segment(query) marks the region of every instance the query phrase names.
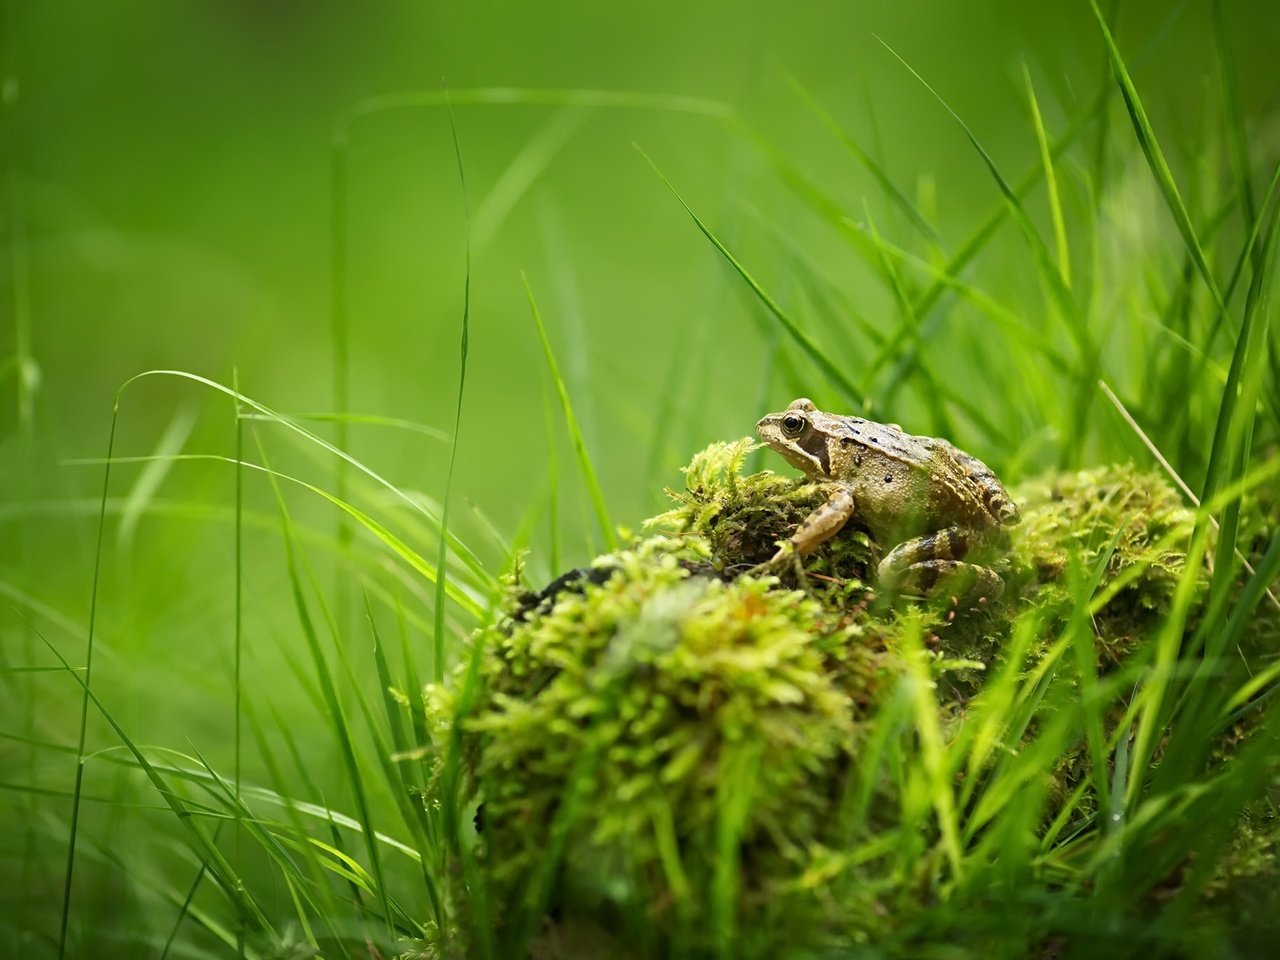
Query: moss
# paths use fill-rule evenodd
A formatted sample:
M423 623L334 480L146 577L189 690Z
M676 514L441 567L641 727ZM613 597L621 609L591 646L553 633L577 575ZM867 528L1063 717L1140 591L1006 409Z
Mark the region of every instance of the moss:
M1096 621L1100 667L1119 662L1150 629L1168 606L1185 564L1185 554L1194 516L1182 504L1180 495L1158 473L1123 464L1043 477L1023 485L1016 494L1026 505L1013 550L1020 595L1050 608L1070 603L1073 582L1094 572L1101 562L1100 585L1123 580L1128 584L1099 612Z
M904 673L903 631L923 626L929 669L939 682L940 724L953 723L1007 643L1015 616L1033 606L1045 610L1045 632L1071 601L1073 585L1101 564L1103 583L1132 576L1097 618L1099 665L1119 662L1166 606L1182 568L1190 516L1162 479L1126 466L1044 478L1015 491L1025 516L999 564L1008 586L998 603L890 603L874 594L871 574L883 551L856 522L793 569L769 578L752 572L825 496L818 485L765 472L741 475L750 440L711 446L693 458L671 510L647 522L650 534L537 594L513 592L506 619L477 634L480 673L477 700L462 724L472 801L479 804L477 851L503 916L515 916L534 890L546 889L549 914L560 932L603 919L626 956L710 950L728 922L739 930L739 956L802 946L795 938L866 934L886 922L870 905L862 913L819 893L826 870L840 872L838 813L860 751L874 734L875 716ZM559 871L546 877L546 863L558 853Z

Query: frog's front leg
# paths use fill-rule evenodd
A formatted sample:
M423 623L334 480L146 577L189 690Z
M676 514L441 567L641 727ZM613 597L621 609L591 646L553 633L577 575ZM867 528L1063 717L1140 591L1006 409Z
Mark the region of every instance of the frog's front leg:
M994 600L1002 594L1004 583L992 569L963 561L978 538L972 532L958 526L947 528L901 543L885 556L878 567L879 582L892 589L907 587L925 594L931 593L941 583L953 580L967 584L963 592Z
M766 569L779 567L792 557L807 554L838 533L855 513L855 499L850 489L843 486L836 486L827 501L802 521L787 542L781 546L771 559L761 566Z

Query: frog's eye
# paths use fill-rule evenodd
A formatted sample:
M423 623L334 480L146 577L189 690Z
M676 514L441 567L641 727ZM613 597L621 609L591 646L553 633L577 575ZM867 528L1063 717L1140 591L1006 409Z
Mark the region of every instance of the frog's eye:
M806 422L804 418L795 414L788 414L782 418L781 424L784 434L791 437L799 435L805 427Z

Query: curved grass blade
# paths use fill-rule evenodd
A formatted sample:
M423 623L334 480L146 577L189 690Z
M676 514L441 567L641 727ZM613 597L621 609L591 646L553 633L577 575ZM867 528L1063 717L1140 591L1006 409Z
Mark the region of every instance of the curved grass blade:
M270 422L291 421L297 422L306 421L329 423L345 422L351 424L378 426L415 432L442 442L450 442L450 436L447 432L431 426L406 419L368 414L346 413L308 412L304 413L281 413L274 416L267 416L256 413L241 413L241 418L247 420L257 420Z
M193 851L201 861L208 864L210 875L214 878L228 898L236 907L254 920L264 930L272 932L271 923L252 898L244 894L244 885L222 853L198 827L192 809L168 783L161 773L161 768L151 763L89 686L87 678L79 675L57 648L31 623L31 629L82 688L84 694L112 729L187 833ZM73 808L78 807L80 794L78 776L77 789L73 796ZM84 757L81 749L81 772Z
M847 375L830 358L829 353L815 343L764 289L690 207L650 157L637 145L636 148L667 186L701 232L745 282L766 309L778 322L809 359L820 369L830 382L837 386L855 406L861 407L865 405L865 396Z
M338 508L391 550L431 584L435 585L437 574L435 567L382 524L353 505L341 501L333 494L307 481L250 461L236 461L232 458L213 454L186 454L172 457L181 460L206 460L231 464L238 467L262 472L268 476L295 484L322 498ZM451 581L446 586L447 596L466 612L478 618L482 617L486 610L484 603ZM128 463L151 459L147 457L119 457L113 459L112 463ZM295 531L295 539L300 543L303 539L299 531Z
M927 241L945 250L945 243L941 235L919 210L901 191L878 162L852 138L836 120L800 82L793 74L786 72L785 77L792 90L837 140L872 176L885 195Z
M194 382L236 399L244 406L280 425L324 451L342 460L381 487L425 520L432 530L439 530L439 521L421 503L363 463L341 449L261 403L218 382L200 375L180 370L156 369L142 372L128 379L118 390L117 397L133 384L149 377L173 377ZM497 588L494 579L483 567L475 556L457 537L450 534L448 538L455 555L475 574L488 591ZM296 481L346 510L356 509L341 498L301 481Z

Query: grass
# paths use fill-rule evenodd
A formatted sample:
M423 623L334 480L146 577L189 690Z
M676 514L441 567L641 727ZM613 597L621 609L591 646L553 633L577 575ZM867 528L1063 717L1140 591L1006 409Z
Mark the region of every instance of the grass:
M772 956L779 938L798 956L1178 955L1246 954L1274 930L1274 898L1255 901L1250 883L1273 884L1276 666L1264 642L1278 631L1267 597L1280 574L1275 284L1279 172L1256 171L1222 4L1213 7L1221 144L1210 159L1220 192L1197 207L1187 201L1128 57L1094 2L1109 84L1076 110L1041 99L1030 67L1020 70L1036 163L1011 179L969 121L905 59L890 51L957 125L992 184L992 209L959 244L798 79L790 83L802 106L871 176L880 193L852 209L723 103L607 91L485 89L411 93L365 101L340 118L333 137L333 411L289 417L232 385L183 371L147 371L120 388L102 468L87 624L40 604L27 585L0 582L30 643L3 652L6 732L29 760L2 778L27 811L24 873L48 887L30 956L105 956L136 942L159 956L522 956L560 940L567 955L600 955L600 930L572 929L570 887L585 833L626 806L595 786L616 760L613 715L635 707L625 668L599 671L554 721L582 733L584 747L566 764L525 884L513 889L489 850L506 827L485 819L531 772L517 765L481 775L486 744L472 725L493 694L495 654L517 629L496 627L518 602L525 546L545 523L553 577L570 555L561 500L575 495L608 553L626 549L577 412L597 401L575 395L557 360L555 319L523 284L549 374L547 478L512 477L534 506L494 559L488 520L455 508L454 460L485 433L462 433L472 308L469 220L453 431L350 411L348 147L358 120L410 111L503 106L555 109L477 208L486 239L586 120L566 111L670 110L718 124L863 270L880 322L850 320L851 291L785 227L722 230L674 180L658 174L706 244L707 269L721 271L763 328L777 358L740 395L814 396L821 406L899 418L972 447L1013 482L1055 466L1157 458L1187 491L1190 529L1157 534L1129 567L1124 524L1086 530L1041 592L1005 612L1001 648L985 660L935 646L927 609L893 620L895 668L857 728L858 747L834 783L828 840L787 856L802 863L792 887L758 902L753 823L778 764L750 741L718 758L704 823L681 819L679 763L636 830L631 862L587 863L610 897L597 920L628 948L613 955ZM201 742L180 742L132 711L128 641L104 626L112 530L127 540L142 521L213 511L233 536L226 611L213 610L193 643L228 648L229 699L210 676L175 680L173 699L197 695L218 717ZM186 453L192 427L181 419L141 458L116 451L133 397L164 382L235 404L234 439L217 453ZM393 430L450 448L440 504L349 453L353 428ZM1186 557L1123 659L1099 665L1104 626L1170 550ZM672 628L660 604L620 626L612 656L665 655ZM21 429L31 432L30 305L22 295L14 365ZM195 469L216 470L232 506L160 491ZM825 910L826 926L771 913L799 890ZM713 618L672 571L658 577L662 597ZM665 424L631 462L662 463ZM557 461L559 423L569 438L578 486ZM1123 518L1133 509L1102 486L1097 500ZM736 583L745 611L773 602ZM131 463L146 465L126 496L117 487ZM1122 226L1179 240L1127 242ZM982 678L960 699L946 684L972 674ZM122 898L110 917L88 907L109 894ZM503 692L512 724L522 719L519 693ZM652 830L654 869L646 874L641 846ZM36 707L35 677L59 709ZM453 126L460 189L466 194L461 145ZM289 620L270 603L269 591L288 598ZM672 368L696 378L702 356ZM13 273L21 277L25 247L14 244Z

